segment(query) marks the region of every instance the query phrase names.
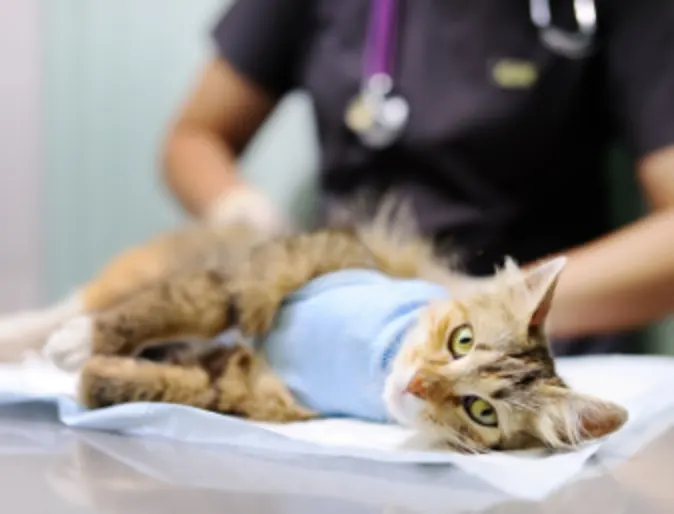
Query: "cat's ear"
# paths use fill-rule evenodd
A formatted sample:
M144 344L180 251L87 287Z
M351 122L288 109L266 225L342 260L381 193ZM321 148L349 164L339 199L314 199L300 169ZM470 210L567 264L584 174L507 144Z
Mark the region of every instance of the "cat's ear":
M535 427L538 436L545 444L554 448L562 448L601 438L607 436L621 428L626 422L628 418L627 410L616 404L562 387L542 386L539 399L541 407L536 416Z
M530 309L531 313L530 324L530 328L539 328L543 326L550 310L553 296L559 277L567 262L567 258L562 256L551 259L528 270L526 270L524 279L526 288L530 299Z

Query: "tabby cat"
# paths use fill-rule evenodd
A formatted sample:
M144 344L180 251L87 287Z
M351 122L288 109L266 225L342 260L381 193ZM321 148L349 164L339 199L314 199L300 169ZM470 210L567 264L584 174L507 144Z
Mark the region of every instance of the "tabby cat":
M389 288L387 279L436 291L418 306L395 344L387 342L383 351L387 358L376 397L390 419L415 429L420 435L460 451L477 452L538 446L566 448L616 432L627 420L627 411L618 405L571 390L557 374L545 332L545 322L557 279L565 264L563 256L523 270L510 261L488 278L471 278L453 270L434 254L431 244L400 226L378 217L373 223L353 229L325 229L269 240L245 227L194 227L163 237L118 259L61 311L64 323L48 337L44 353L64 368L80 370L80 397L86 407L97 408L133 401L157 401L183 404L262 421L285 422L304 420L327 414L320 406L303 404L264 353L249 342L271 334L288 298L308 284L349 271L380 273L377 283ZM333 362L317 371L332 377L328 397L333 398L358 380L339 354L340 344L320 349L335 353ZM348 330L356 331L342 315L334 332L315 333L314 338L349 337ZM216 344L216 337L230 329L238 329L244 338L233 345ZM50 332L56 317L53 311L34 315L35 324ZM326 321L339 314L340 308L320 312ZM189 341L171 347L166 341ZM312 358L311 346L302 358ZM370 394L361 388L351 394Z

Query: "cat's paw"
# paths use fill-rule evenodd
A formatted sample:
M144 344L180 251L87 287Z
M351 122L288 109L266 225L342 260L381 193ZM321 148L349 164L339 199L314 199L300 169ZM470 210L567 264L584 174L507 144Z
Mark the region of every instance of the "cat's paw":
M94 322L92 318L88 316L77 316L64 324L62 327L53 332L48 339L43 351L44 356L50 360L59 367L68 371L73 371L81 368L84 364L92 355L92 343Z
M306 408L293 401L288 401L284 396L272 396L265 398L256 398L244 405L242 410L245 417L251 420L272 423L288 423L306 421L314 419L318 417L317 413Z

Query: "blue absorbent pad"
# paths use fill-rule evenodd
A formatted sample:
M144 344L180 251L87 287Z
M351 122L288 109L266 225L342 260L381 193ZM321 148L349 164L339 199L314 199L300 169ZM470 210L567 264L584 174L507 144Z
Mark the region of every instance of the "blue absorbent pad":
M630 420L622 430L610 437L574 452L546 455L539 452L464 455L443 451L425 449L414 442L411 432L391 424L375 423L345 418L326 419L283 425L256 423L178 405L142 403L129 404L93 411L84 410L73 400L76 377L56 370L35 358L18 365L0 365L0 410L15 412L23 406L43 411L44 416L74 428L115 432L124 435L167 439L194 444L219 444L233 446L241 450L261 451L293 458L348 458L410 466L425 464L456 467L516 497L533 500L540 499L573 479L586 468L592 456L607 465L612 465L630 457L646 443L674 424L674 395L667 394L674 389L674 360L662 357L610 356L610 357L559 358L559 372L576 388L620 403L630 410Z

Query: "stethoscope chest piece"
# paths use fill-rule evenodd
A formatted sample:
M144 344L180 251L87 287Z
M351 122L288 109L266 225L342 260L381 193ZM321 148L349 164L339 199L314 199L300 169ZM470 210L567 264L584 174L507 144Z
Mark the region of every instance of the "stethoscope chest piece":
M392 80L387 74L376 74L371 77L360 92L349 104L346 110L345 123L361 140L367 146L373 148L383 148L393 143L400 135L407 124L410 110L408 102L401 96L392 93Z
M410 108L406 99L395 91L393 80L394 70L397 17L397 0L373 0L370 18L370 26L366 34L366 45L363 57L363 71L359 91L347 105L344 116L344 123L360 140L365 147L380 149L390 146L400 137L406 126L409 118Z

